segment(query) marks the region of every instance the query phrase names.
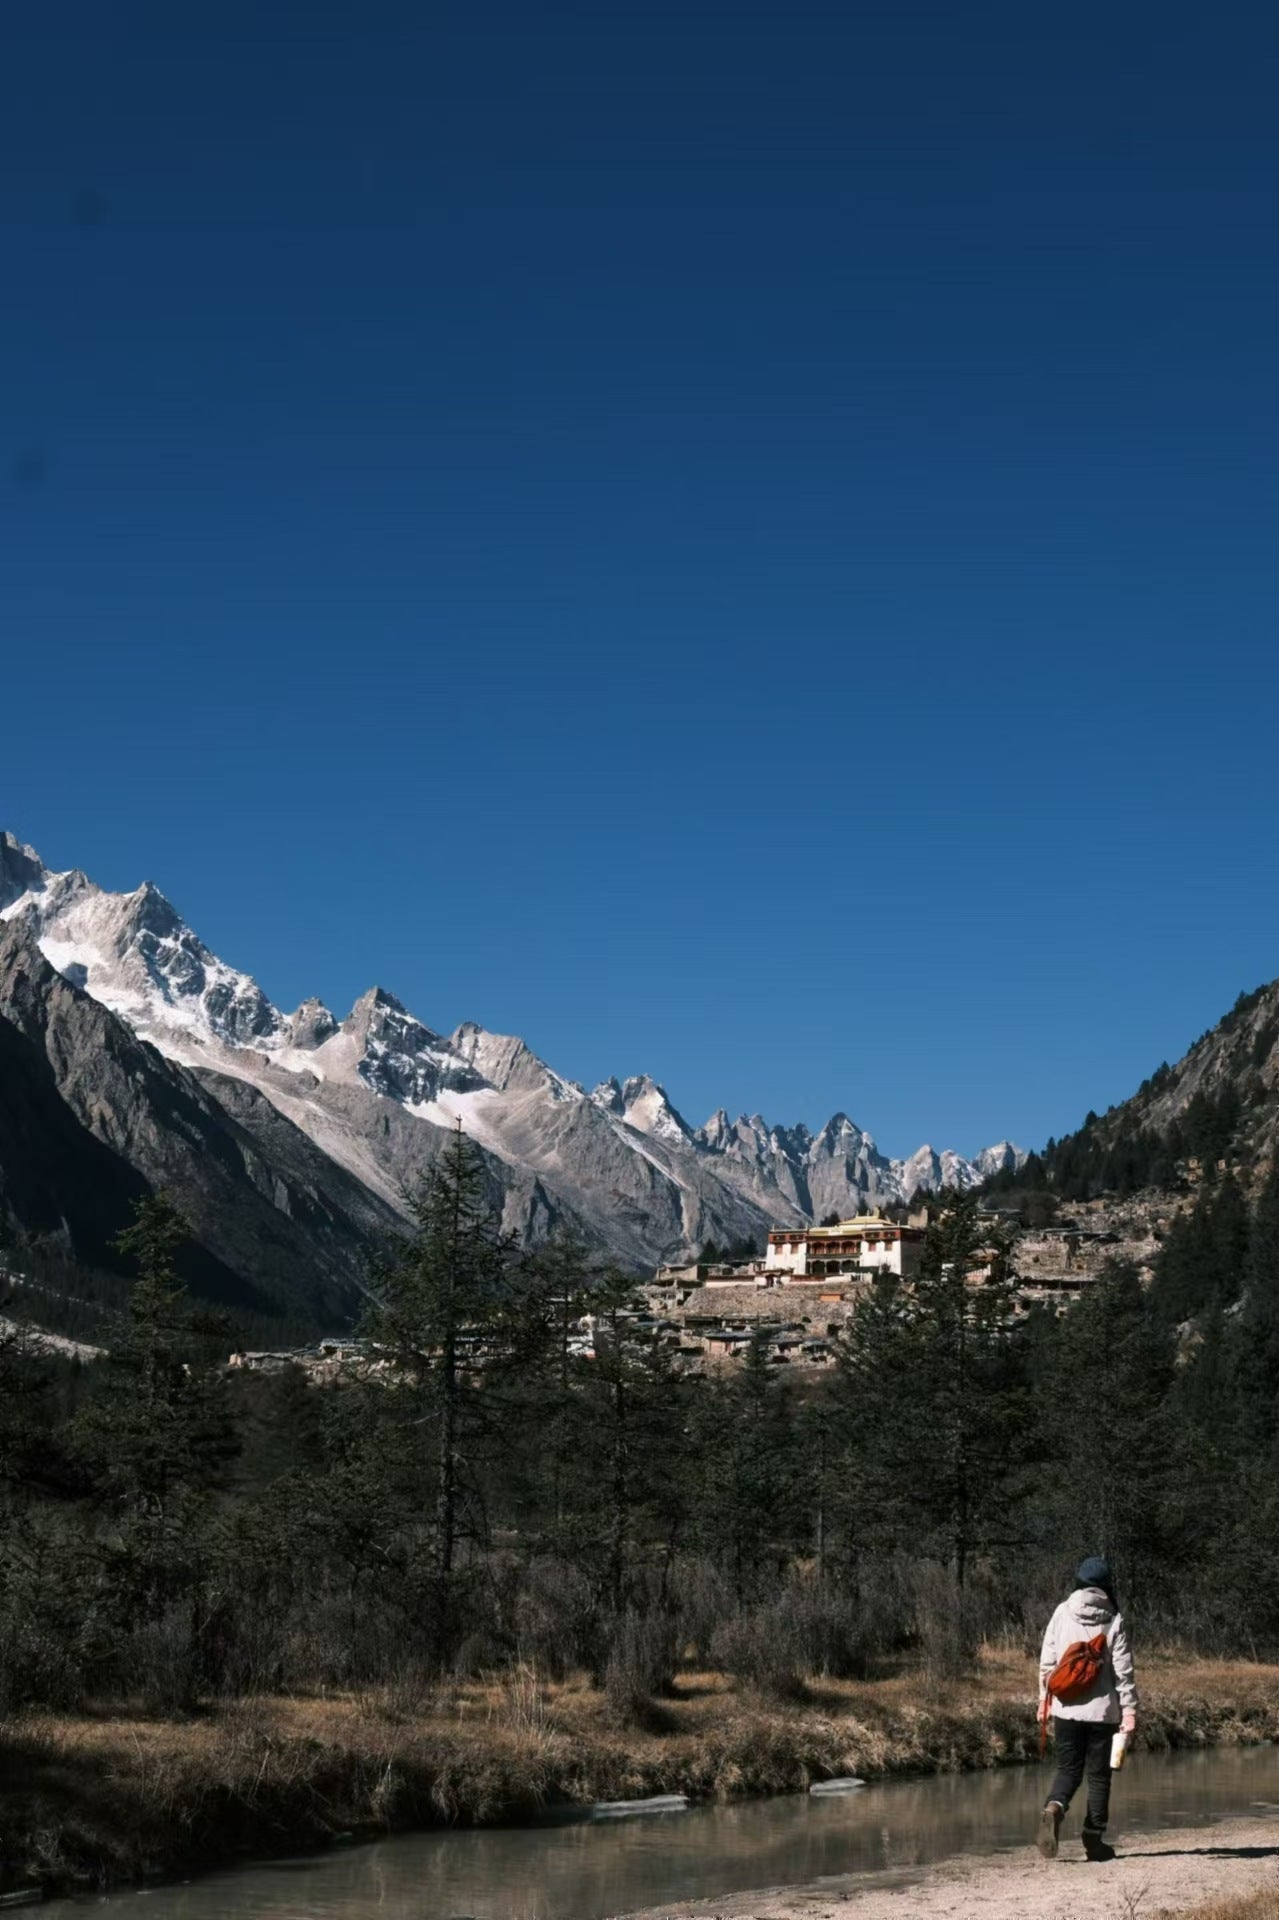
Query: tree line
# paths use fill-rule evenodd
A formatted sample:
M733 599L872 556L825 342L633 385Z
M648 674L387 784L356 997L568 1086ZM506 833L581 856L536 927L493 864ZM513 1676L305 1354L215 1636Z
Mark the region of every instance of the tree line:
M227 1371L228 1330L193 1304L179 1280L184 1224L163 1195L145 1201L122 1243L138 1272L103 1359L84 1365L41 1349L9 1301L0 1346L0 1709L139 1697L161 1706L270 1688L377 1687L527 1664L549 1675L588 1671L627 1718L649 1714L683 1658L783 1691L816 1672L868 1673L882 1660L920 1658L954 1672L983 1633L1033 1631L1073 1562L1090 1550L1111 1556L1142 1632L1230 1653L1279 1647L1279 1510L1275 1424L1279 1355L1279 1178L1250 1203L1232 1177L1217 1183L1167 1236L1152 1285L1118 1265L1064 1313L1019 1301L1006 1256L972 1198L951 1197L935 1215L912 1283L880 1276L837 1341L837 1363L819 1374L771 1363L762 1338L731 1368L691 1373L636 1301L633 1279L598 1267L572 1242L521 1253L501 1234L467 1143L458 1135L416 1201L411 1228L371 1276L363 1362L317 1386L296 1366L275 1374Z
M1249 1108L1232 1080L1215 1092L1196 1091L1181 1114L1162 1129L1144 1124L1133 1110L1102 1116L1090 1111L1080 1129L1058 1140L1050 1139L1041 1152L1031 1153L1020 1168L1001 1170L986 1182L987 1195L1045 1195L1058 1202L1094 1199L1106 1195L1127 1195L1149 1188L1174 1189L1185 1186L1190 1162L1210 1176L1220 1164L1238 1160L1241 1130ZM1142 1088L1139 1096L1159 1091L1173 1076L1166 1064Z

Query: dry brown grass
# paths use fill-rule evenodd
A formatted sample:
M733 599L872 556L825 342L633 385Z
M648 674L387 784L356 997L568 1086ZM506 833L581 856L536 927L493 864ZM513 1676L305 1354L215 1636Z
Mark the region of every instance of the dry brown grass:
M345 1695L251 1699L178 1720L118 1712L23 1719L0 1729L0 1821L16 1878L52 1884L100 1884L205 1865L242 1851L263 1854L324 1844L335 1835L516 1817L546 1805L677 1792L718 1799L804 1789L815 1779L853 1773L868 1777L996 1766L1031 1758L1036 1751L1034 1667L1020 1652L988 1648L966 1681L939 1686L906 1669L872 1681L813 1681L803 1701L779 1706L715 1673L683 1672L663 1709L663 1730L620 1726L605 1695L580 1677L551 1684L529 1669L428 1694L403 1687ZM1244 1742L1279 1736L1279 1667L1154 1657L1143 1662L1145 1740L1155 1747Z
M1150 1920L1279 1920L1279 1888L1272 1888L1245 1895L1217 1900L1175 1912L1165 1909L1152 1916Z

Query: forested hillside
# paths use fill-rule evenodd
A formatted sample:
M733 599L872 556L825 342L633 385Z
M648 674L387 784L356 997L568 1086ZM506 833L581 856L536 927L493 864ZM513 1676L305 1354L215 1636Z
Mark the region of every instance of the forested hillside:
M1272 1177L1251 1204L1234 1178L1219 1180L1167 1241L1149 1291L1121 1266L1066 1312L1022 1308L1006 1279L966 1282L988 1230L972 1199L951 1199L932 1223L916 1283L879 1282L841 1340L838 1363L826 1376L767 1365L761 1343L738 1366L700 1376L681 1373L619 1276L595 1269L571 1243L520 1252L503 1239L465 1142L460 1137L417 1201L413 1234L379 1280L364 1326L370 1360L321 1387L301 1376L227 1372L225 1337L191 1312L175 1274L182 1225L161 1198L144 1201L124 1249L139 1274L104 1360L84 1367L44 1351L17 1325L0 1344L0 1708L130 1698L170 1706L247 1690L412 1682L507 1664L595 1674L623 1721L651 1715L682 1658L694 1658L783 1693L818 1673L861 1674L902 1655L954 1672L983 1632L1033 1633L1082 1553L1107 1552L1143 1641L1174 1635L1226 1653L1279 1647L1279 1481L1275 1429L1279 1352L1279 1181ZM596 1316L593 1358L569 1338L586 1309Z
M985 1185L989 1195L1046 1192L1065 1202L1184 1185L1230 1165L1250 1188L1262 1177L1279 1149L1279 985L1278 981L1239 997L1231 1011L1174 1066L1163 1063L1128 1100L1100 1116L1090 1111L1080 1129L1029 1155L1020 1167L1001 1169Z

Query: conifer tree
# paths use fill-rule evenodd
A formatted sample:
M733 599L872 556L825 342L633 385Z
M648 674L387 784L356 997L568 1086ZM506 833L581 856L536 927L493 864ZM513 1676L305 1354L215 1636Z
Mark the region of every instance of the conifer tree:
M1135 1268L1125 1262L1113 1267L1059 1321L1036 1398L1043 1426L1043 1449L1049 1469L1041 1515L1053 1538L1069 1553L1083 1552L1090 1541L1113 1560L1123 1579L1147 1577L1168 1555L1181 1526L1184 1455L1169 1401L1176 1371L1174 1334L1151 1312Z
M1014 1336L1014 1300L1003 1248L978 1221L972 1197L948 1195L929 1228L917 1277L907 1284L882 1280L858 1309L845 1339L841 1365L847 1437L860 1461L858 1475L867 1518L881 1537L897 1534L942 1553L962 1588L976 1554L999 1543L1006 1536L1026 1464L1018 1442L1027 1429L1025 1393Z
M1177 1325L1189 1319L1206 1304L1214 1290L1213 1274L1215 1265L1211 1224L1212 1195L1201 1191L1193 1209L1174 1217L1155 1263L1150 1295L1151 1308L1165 1325Z
M802 1476L789 1385L767 1359L767 1335L757 1330L741 1361L706 1385L696 1411L694 1431L699 1467L696 1523L698 1541L727 1572L739 1601L784 1560L797 1518L795 1507Z
M514 1492L538 1541L559 1557L573 1558L576 1531L573 1508L574 1462L581 1453L587 1416L581 1382L586 1316L598 1299L601 1280L580 1240L562 1234L527 1256L520 1270L515 1355L509 1386L508 1424L538 1435L538 1444L507 1457L503 1488L508 1499Z
M602 1276L593 1297L594 1359L582 1363L577 1373L581 1410L580 1443L573 1467L571 1492L583 1562L608 1610L618 1614L631 1599L645 1541L660 1547L662 1569L668 1568L685 1515L687 1492L681 1473L688 1450L685 1395L674 1373L667 1348L649 1322L631 1281L616 1272Z
M24 1325L7 1317L14 1304L11 1296L0 1300L0 1373L0 1551L7 1523L24 1503L30 1488L41 1427L39 1416L49 1393L49 1368Z
M49 1383L49 1369L21 1324L6 1319L0 1326L0 1720L26 1697L22 1641L39 1597L42 1570L39 1548L31 1533L40 1466ZM14 1302L3 1298L0 1308L10 1309Z
M118 1237L118 1249L138 1266L122 1322L113 1338L93 1394L72 1425L72 1446L105 1490L114 1524L99 1543L122 1629L156 1617L179 1600L189 1600L190 1662L185 1675L166 1682L184 1689L195 1685L202 1616L198 1593L207 1547L207 1499L235 1452L236 1440L229 1424L222 1370L203 1352L217 1325L195 1308L178 1273L177 1254L190 1235L189 1224L165 1192L138 1201L133 1224Z
M975 1552L994 1546L1006 1536L1011 1509L1024 1467L1017 1442L1025 1426L1026 1398L1013 1341L1014 1298L1004 1245L981 1228L971 1197L951 1196L928 1233L912 1295L925 1419L920 1433L926 1444L926 1466L921 1474L923 1505L949 1549L957 1581L962 1589Z
M485 1526L478 1498L477 1453L488 1431L485 1385L509 1353L512 1333L511 1249L486 1198L483 1167L459 1127L410 1205L412 1232L375 1274L375 1299L361 1323L374 1360L397 1391L366 1395L362 1405L373 1414L378 1444L393 1449L382 1463L386 1473L395 1477L416 1510L414 1518L429 1534L433 1567L441 1599L454 1574L463 1538L482 1538Z
M1245 1295L1240 1317L1238 1372L1240 1442L1248 1456L1271 1458L1279 1444L1279 1161L1259 1193L1251 1223L1245 1272Z
M1228 1171L1220 1181L1212 1204L1209 1226L1210 1265L1207 1289L1207 1304L1219 1308L1227 1307L1239 1299L1245 1284L1250 1238L1250 1215L1247 1201L1233 1171Z
M209 1337L218 1325L192 1304L177 1268L177 1253L190 1237L189 1223L163 1190L136 1203L134 1223L119 1235L116 1247L138 1267L122 1322L112 1339L100 1391L85 1409L75 1429L79 1448L134 1510L164 1529L171 1504L192 1491L210 1486L235 1447L227 1428L224 1390L219 1368L205 1364Z
M823 1506L823 1558L840 1560L848 1573L867 1549L886 1554L913 1541L919 1529L912 1494L918 1472L920 1440L913 1390L915 1382L913 1319L906 1290L896 1275L884 1271L875 1277L838 1341L836 1373L826 1388L828 1453L836 1463Z

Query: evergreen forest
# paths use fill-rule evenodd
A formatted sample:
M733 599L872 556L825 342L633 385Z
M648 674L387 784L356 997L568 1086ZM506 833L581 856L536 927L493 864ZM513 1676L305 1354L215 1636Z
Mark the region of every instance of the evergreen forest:
M24 1322L23 1287L10 1288L0 1345L0 1711L136 1699L158 1710L268 1690L407 1684L515 1668L594 1676L622 1720L642 1725L682 1662L694 1660L785 1695L814 1673L864 1675L912 1658L958 1674L980 1639L1004 1632L1032 1641L1083 1554L1108 1554L1136 1639L1226 1654L1279 1652L1279 1175L1250 1200L1231 1174L1207 1184L1165 1239L1152 1285L1118 1264L1068 1310L1021 1304L975 1198L950 1198L935 1211L915 1282L877 1281L820 1372L771 1363L761 1341L731 1366L690 1372L634 1298L634 1283L564 1242L520 1253L504 1240L460 1134L416 1202L412 1229L370 1276L362 1361L318 1385L294 1365L272 1372L227 1369L235 1332L201 1308L183 1285L185 1222L163 1194L143 1201L121 1244L137 1276L109 1319L108 1352L88 1363L47 1347ZM595 1326L589 1352L577 1333L586 1312Z

